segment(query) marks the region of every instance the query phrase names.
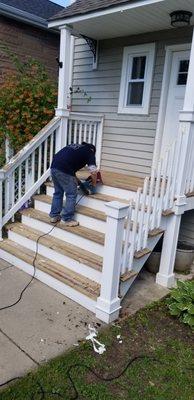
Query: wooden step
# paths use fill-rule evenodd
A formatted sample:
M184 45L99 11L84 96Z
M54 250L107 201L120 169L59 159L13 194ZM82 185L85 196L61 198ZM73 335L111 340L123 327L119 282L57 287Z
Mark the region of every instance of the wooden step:
M83 215L100 220L106 222L106 218L107 218L105 213L101 211L97 210L95 210L91 208L85 206L79 205L77 205L76 208L76 212Z
M111 171L101 170L103 184L107 186L118 188L131 191L137 191L138 187L143 187L144 179L144 178L133 176L129 176L128 174L124 174L112 172ZM85 169L78 171L76 175L77 175L79 179L85 179L91 174ZM47 184L49 185L49 181Z
M132 270L131 271L127 271L127 272L121 275L120 280L123 282L125 282L130 279L138 275L138 273Z
M44 236L39 239L39 244L41 244L48 248L53 250L59 253L75 260L99 271L102 271L102 266L103 258L94 254L94 253L81 249L74 245L65 242L52 236L48 235L49 236ZM31 228L21 223L15 223L7 225L7 229L21 236L32 240L36 242L37 240L43 233L37 230Z
M166 217L174 214L174 211L172 209L168 209L163 211L162 212L162 216Z
M52 261L43 256L37 255L35 263L37 269L42 271L58 280L63 283L78 291L86 296L96 300L99 295L100 291L100 285L87 278L86 278L81 275L71 271L71 270ZM35 256L35 252L27 249L8 239L0 242L0 248L8 253L32 266Z
M149 231L148 236L149 237L155 237L156 236L164 233L164 230L160 228L156 228L154 229Z
M134 254L134 258L137 259L139 259L145 256L146 255L151 253L152 251L150 249L146 248L135 252Z
M75 227L69 227L65 226L62 222L57 223L57 228L67 231L90 240L102 245L104 245L104 242L105 236L103 233L95 231L89 228L84 227L80 225ZM41 211L31 208L27 209L21 210L21 214L28 216L48 224L52 227L54 225L50 223L50 219L49 215ZM42 197L44 199L39 201L46 201L45 197L50 199L50 197L48 196L41 195L36 197L41 198Z

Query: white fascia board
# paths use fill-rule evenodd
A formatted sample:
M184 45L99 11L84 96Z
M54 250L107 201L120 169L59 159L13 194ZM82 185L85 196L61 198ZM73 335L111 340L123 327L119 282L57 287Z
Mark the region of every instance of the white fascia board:
M137 0L130 4L123 5L117 6L119 7L114 7L99 11L89 12L87 14L74 16L72 17L62 18L58 20L48 22L48 27L51 28L55 27L59 27L63 25L72 24L78 22L85 21L89 19L95 18L112 14L120 12L124 12L124 11L153 4L158 3L162 3L166 1L167 0L147 0L139 1Z
M39 27L44 29L48 29L48 24L47 20L46 20L41 17L35 15L16 8L5 4L0 2L0 15L3 15L10 18L14 18L15 19L31 25Z

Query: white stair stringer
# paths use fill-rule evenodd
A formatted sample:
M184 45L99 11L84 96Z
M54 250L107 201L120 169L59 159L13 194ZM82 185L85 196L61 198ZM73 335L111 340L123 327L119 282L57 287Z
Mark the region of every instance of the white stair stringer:
M133 264L133 270L136 274L127 280L123 282L121 279L120 283L120 289L119 293L122 299L123 299L126 294L132 285L137 276L143 267L146 261L149 257L154 248L160 239L162 235L162 233L152 238L148 239L148 248L150 249L150 253L145 255L138 259L135 259L134 257Z

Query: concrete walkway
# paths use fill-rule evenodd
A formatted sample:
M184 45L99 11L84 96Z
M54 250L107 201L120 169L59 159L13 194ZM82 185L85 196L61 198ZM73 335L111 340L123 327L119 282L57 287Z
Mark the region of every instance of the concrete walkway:
M88 334L88 324L95 325L98 329L102 325L100 321L96 319L93 314L69 299L38 281L34 280L23 296L22 300L15 306L7 310L0 311L0 384L16 376L21 376L31 369L62 353L82 339ZM125 298L123 304L122 315L131 314L147 304L164 296L169 291L154 284L154 276L146 272L142 272L130 292ZM29 280L29 276L0 259L0 307L10 304L17 300L20 293Z

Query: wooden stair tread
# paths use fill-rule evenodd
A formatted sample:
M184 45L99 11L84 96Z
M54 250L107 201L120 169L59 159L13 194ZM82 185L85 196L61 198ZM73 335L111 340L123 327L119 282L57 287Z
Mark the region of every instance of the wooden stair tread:
M124 174L103 170L101 170L102 178L104 185L122 189L126 190L135 191L140 187L143 187L144 179L144 178L133 176L129 176L128 174ZM79 179L86 179L90 174L88 170L84 169L77 172L77 175ZM50 185L50 181L45 184Z
M174 213L174 211L172 209L169 209L162 211L162 216L165 216L163 217L168 216L175 214Z
M104 243L105 235L102 233L80 225L75 227L68 227L66 226L61 222L57 224L57 228L70 232L83 237L87 239L91 240L99 244L104 245ZM28 216L48 224L52 227L54 225L50 223L50 219L49 215L41 211L32 208L21 210L21 214ZM50 199L49 195L44 197L49 197ZM36 196L38 197L42 196L41 194L40 196ZM45 199L44 200L46 203Z
M135 259L139 259L145 256L146 255L151 253L152 251L150 249L146 248L144 249L142 249L138 251L135 251L134 256Z
M104 212L90 208L86 206L83 206L78 204L76 207L76 212L83 215L97 219L106 222L106 214Z
M36 262L36 268L48 274L64 283L85 295L96 300L99 295L100 289L100 285L89 279L79 274L72 271L66 267L60 265L40 255L37 255ZM29 264L32 265L36 253L8 239L3 240L5 241L0 242L0 249L1 249L7 252Z
M39 243L59 253L69 257L81 263L88 265L88 266L100 271L102 270L102 266L103 258L89 251L80 248L76 246L54 237L50 235L43 237L39 239ZM22 236L32 240L36 242L39 237L44 234L43 232L36 230L25 225L21 223L8 224L7 228L11 231L17 233Z
M132 271L127 271L127 272L121 275L120 279L123 283L124 282L138 275L139 274L135 271L131 270Z
M155 228L155 229L149 231L148 236L149 237L155 237L156 236L164 233L164 229L159 228Z

